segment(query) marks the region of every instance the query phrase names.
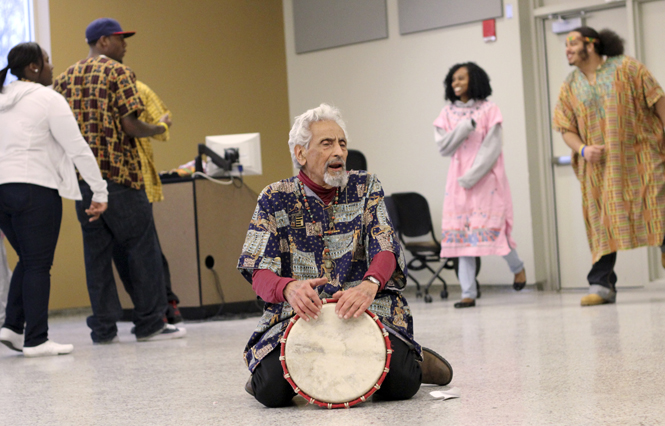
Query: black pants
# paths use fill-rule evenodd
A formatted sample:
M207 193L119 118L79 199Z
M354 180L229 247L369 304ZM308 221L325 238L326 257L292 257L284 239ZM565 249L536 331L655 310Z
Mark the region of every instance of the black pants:
M613 252L603 256L595 263L593 265L587 277L588 281L590 285L599 285L607 288L613 291L616 291L616 287L617 277L614 271L614 267L617 259L617 253ZM661 245L661 251L665 254L665 237Z
M112 270L113 247L118 244L122 246L129 266L130 280L123 283L134 304L133 319L136 329L136 338L145 337L157 332L165 326L163 320L167 307L166 298L163 281L163 268L160 249L152 215L152 208L145 191L129 188L111 181L107 181L109 196L108 208L98 221L90 222L84 210L90 203L93 194L87 183L80 180L79 184L84 201L76 201L76 210L83 234L86 281L93 314L87 320L93 342L105 342L114 338L117 334L116 322L122 317L122 311Z
M615 287L617 280L617 276L614 271L614 267L616 262L617 254L618 253L614 252L603 256L595 263L593 265L587 277L588 281L590 285L599 285L607 288L616 292Z
M403 400L411 398L419 390L422 375L419 363L416 360L416 354L400 339L390 334L389 336L393 352L390 365L390 370L380 388L373 394L385 400ZM268 407L281 407L288 406L295 395L296 395L291 386L283 376L284 372L279 360L280 348L279 346L264 357L254 371L252 378L252 388L258 401Z
M113 251L113 260L119 275L125 286L129 285L131 288L131 277L129 263L127 260L127 254L122 245L118 244L114 244ZM161 255L161 261L163 269L163 277L166 294L167 302L175 301L178 305L180 303L179 299L172 289L170 270L168 262L162 250L161 251L161 244L159 248ZM158 243L159 243L158 235L157 237Z

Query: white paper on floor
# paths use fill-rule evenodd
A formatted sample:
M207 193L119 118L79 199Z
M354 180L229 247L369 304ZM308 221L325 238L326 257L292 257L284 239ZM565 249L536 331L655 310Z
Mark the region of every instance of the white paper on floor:
M458 398L461 396L461 392L459 388L455 387L448 390L442 391L434 391L430 392L430 394L433 398L445 400L453 398Z

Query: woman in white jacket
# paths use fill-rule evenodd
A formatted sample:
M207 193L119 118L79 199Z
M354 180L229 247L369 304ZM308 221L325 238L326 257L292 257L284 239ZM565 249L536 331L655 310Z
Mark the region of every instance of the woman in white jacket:
M0 330L0 341L11 349L22 352L27 357L66 354L73 350L73 346L48 340L48 305L50 289L50 273L62 218L62 197L81 200L74 164L94 193L93 200L87 212L91 221L98 219L107 207L107 189L89 145L81 135L76 121L65 99L47 86L52 84L52 68L47 53L36 43L22 43L12 48L8 55L8 66L0 71L0 191L0 228L20 258L12 275L8 298L5 321ZM20 79L3 88L8 71Z

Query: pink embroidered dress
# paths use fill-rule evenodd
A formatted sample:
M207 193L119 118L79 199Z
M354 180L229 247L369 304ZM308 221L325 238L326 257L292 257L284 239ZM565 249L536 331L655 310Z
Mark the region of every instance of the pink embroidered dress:
M444 107L434 124L437 133L444 138L448 146L442 146L440 138L436 138L442 155L451 155L443 207L441 249L440 257L482 256L489 255L506 255L517 245L511 237L511 232L513 225L513 213L511 195L507 177L505 173L500 134L502 118L499 108L493 103L486 100L476 101L472 100L465 104L459 101ZM496 154L489 161L480 158L492 143ZM487 168L478 175L478 163L485 161ZM468 178L476 172L475 180Z

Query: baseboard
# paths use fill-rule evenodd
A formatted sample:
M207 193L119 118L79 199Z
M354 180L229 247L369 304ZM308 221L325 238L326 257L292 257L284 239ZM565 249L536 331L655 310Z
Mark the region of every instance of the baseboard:
M207 305L198 307L181 307L179 308L184 320L188 320L192 321L203 320L228 315L251 314L259 314L263 312L263 302L258 300L245 301L222 304ZM123 309L123 313L121 321L132 321L132 309Z

